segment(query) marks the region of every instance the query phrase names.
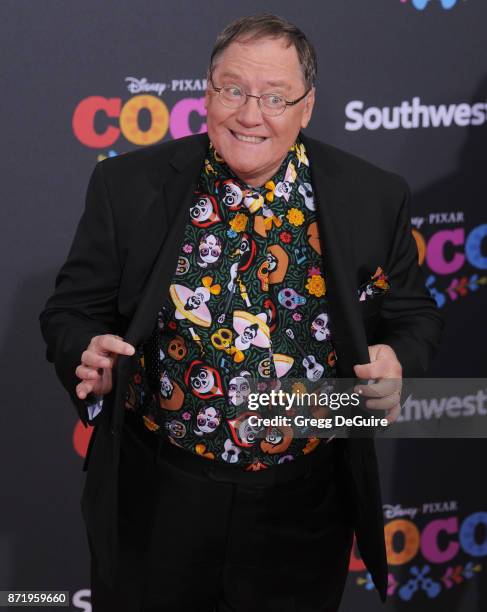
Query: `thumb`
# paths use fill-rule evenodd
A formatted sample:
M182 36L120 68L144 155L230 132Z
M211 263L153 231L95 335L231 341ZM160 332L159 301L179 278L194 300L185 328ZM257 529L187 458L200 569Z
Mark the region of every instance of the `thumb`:
M357 364L353 366L355 374L356 374L357 378L361 378L364 379L370 378L370 364Z

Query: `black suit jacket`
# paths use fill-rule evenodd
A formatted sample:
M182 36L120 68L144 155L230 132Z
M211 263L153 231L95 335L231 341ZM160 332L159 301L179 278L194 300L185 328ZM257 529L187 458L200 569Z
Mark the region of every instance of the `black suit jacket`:
M79 223L69 254L57 277L55 289L40 316L42 333L47 345L47 359L55 364L57 375L69 393L83 423L87 424L86 400L78 400L74 389L80 380L74 375L81 355L94 335L114 332L135 346L149 338L157 312L166 296L176 265L194 185L200 172L209 140L205 133L148 147L99 162L93 171L88 188L85 210ZM391 344L403 366L403 377L423 376L440 342L443 321L425 285L425 276L418 265L417 250L410 226L410 190L404 179L349 153L301 134L310 160L324 262L333 343L336 351L338 376L354 378L353 364L369 363L368 345L378 343ZM84 466L87 473L81 504L92 551L106 580L110 582L115 566L117 539L117 478L126 385L135 365L134 357L121 357L117 360L112 391L105 397L103 411L97 418ZM382 598L386 599L387 575L381 499L374 438L344 439L336 439L346 467L346 480L356 502L355 534L360 553ZM380 264L389 276L391 290L373 299L359 302L356 288L370 278Z

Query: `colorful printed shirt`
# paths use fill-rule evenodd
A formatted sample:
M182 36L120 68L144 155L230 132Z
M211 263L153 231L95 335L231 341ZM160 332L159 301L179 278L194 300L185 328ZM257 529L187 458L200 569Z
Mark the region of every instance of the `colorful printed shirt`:
M296 437L292 427L270 427L262 432L249 425L249 416L257 414L246 409L251 379L278 379L290 377L312 381L336 376L336 357L332 342L327 309L327 295L309 163L304 145L298 138L275 175L261 187L251 187L236 176L216 150L211 142L194 195L177 265L166 302L162 305L155 323L153 348L158 366L156 394L150 391L143 346L138 347L138 367L128 387L125 407L140 414L147 428L156 434L168 436L172 442L191 452L212 459L241 465L248 470L279 464L311 451L321 442L317 437Z

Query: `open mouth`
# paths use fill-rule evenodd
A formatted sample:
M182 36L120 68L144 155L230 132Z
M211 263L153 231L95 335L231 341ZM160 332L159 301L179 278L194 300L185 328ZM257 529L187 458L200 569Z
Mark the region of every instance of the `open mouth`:
M233 131L234 130L229 130L235 139L241 142L243 142L253 144L260 144L266 140L268 139L266 137L248 136L243 135Z

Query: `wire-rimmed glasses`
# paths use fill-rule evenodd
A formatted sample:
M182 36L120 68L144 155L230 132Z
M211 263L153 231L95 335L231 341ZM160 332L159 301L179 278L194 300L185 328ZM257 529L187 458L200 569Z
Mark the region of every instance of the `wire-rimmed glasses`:
M309 87L302 96L292 101L288 101L282 96L278 94L272 93L263 94L260 96L246 93L240 85L232 84L221 87L216 87L210 78L211 85L217 93L222 104L227 107L236 109L244 105L247 101L248 97L256 98L260 109L263 114L270 116L276 116L282 114L288 106L292 106L304 99L311 89Z

